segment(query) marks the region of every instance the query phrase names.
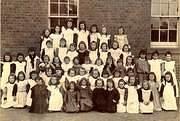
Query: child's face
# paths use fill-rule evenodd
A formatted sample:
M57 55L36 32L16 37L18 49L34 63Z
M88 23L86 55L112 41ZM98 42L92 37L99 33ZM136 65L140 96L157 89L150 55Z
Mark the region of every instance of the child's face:
M72 82L70 85L70 89L73 90L75 89L75 86Z
M67 27L70 28L72 27L73 23L69 21L68 23L67 21Z
M140 58L145 59L146 55L145 54L141 54L140 57Z
M10 56L9 55L5 55L5 61L10 61Z
M132 87L135 83L135 77L130 77L130 81L129 79L130 85L132 85Z
M52 44L53 43L49 42L45 45L47 45L47 48L52 48Z
M165 75L165 80L168 81L172 80L171 79L171 76L168 74Z
M118 43L117 42L113 42L113 46L112 44L113 49L117 49L118 47Z
M47 30L45 32L45 36L49 36L50 32L51 31Z
M85 25L84 24L80 24L80 28L81 30L85 30Z
M82 76L86 74L86 71L84 69L80 69L79 74Z
M113 83L111 82L107 82L107 84L108 88L112 88L113 87Z
M54 86L57 82L57 78L55 77L51 77L51 82Z
M60 62L58 57L55 57L54 60L55 63L59 63Z
M105 34L107 33L107 31L106 27L103 27L102 29L102 33Z
M10 76L9 79L9 81L12 85L15 81L15 76Z
M49 61L49 57L48 56L44 56L44 59L43 59L45 63L48 63Z
M119 88L123 89L125 85L126 84L125 83L123 81L119 82L119 86L118 84Z
M56 70L56 76L58 76L58 77L62 76L62 70L58 69L60 70Z
M92 42L94 43L91 43L91 48L92 50L96 50L97 46L96 47L96 43Z
M47 76L51 76L52 75L52 71L53 70L49 69L47 71Z
M170 54L167 54L166 56L166 60L169 61L171 61L172 57Z
M65 58L64 60L65 64L69 64L70 62L70 58Z
M154 58L152 59L158 59L159 58L158 54L155 53L152 57Z
M58 33L60 32L60 27L58 26L55 27L55 32Z
M96 63L98 66L102 65L102 63L101 59L98 59Z
M25 59L24 58L21 54L20 56L17 57L19 58L17 58L19 62L21 62Z
M124 52L128 52L129 50L128 46L124 46Z
M43 80L39 79L41 80L38 80L36 81L38 85L42 85L43 84Z
M30 50L29 55L33 56L35 53L35 51L31 51Z
M80 49L82 50L86 49L84 42L83 44L82 42L79 46Z
M79 64L79 59L75 58L77 59L74 59L74 64L77 65Z
M69 74L72 78L73 77L75 76L75 71L73 70L71 70Z
M124 30L123 32L123 28L119 28L118 31L119 34L123 34Z
M132 57L127 57L127 63L131 64L132 62Z
M76 49L74 45L71 45L70 47L70 51L75 51Z
M100 80L98 80L97 83L97 87L102 87L103 85L102 81Z
M94 70L92 74L94 76L92 77L96 77L95 78L99 76L99 72L96 70Z
M107 45L106 44L102 44L102 50L105 51L107 50Z
M20 81L23 81L25 78L23 74L19 74L18 78L19 78Z
M82 86L87 86L87 84L86 80L82 80Z
M153 81L155 77L153 76L155 75L151 74L149 75L149 79Z
M144 82L143 84L143 88L146 89L150 88L149 87L148 82Z
M38 77L37 73L32 73L31 76L32 80L34 80Z
M92 32L95 33L96 33L97 30L96 27L92 27Z
M64 47L66 44L67 43L63 40L61 40L60 43L60 47Z
M101 76L103 76L103 78L108 78L109 76L109 74L105 73Z
M116 71L114 74L114 77L120 77L120 72Z
M123 66L123 64L120 60L117 64L119 67L122 66Z

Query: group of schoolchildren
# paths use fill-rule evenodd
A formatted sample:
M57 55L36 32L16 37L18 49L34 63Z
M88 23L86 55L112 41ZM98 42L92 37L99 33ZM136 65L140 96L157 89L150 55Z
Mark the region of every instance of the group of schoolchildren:
M87 112L92 110L100 112L106 112L113 113L117 112L138 113L152 113L156 111L169 110L177 110L178 84L175 71L175 61L173 61L171 52L167 51L165 54L165 58L163 61L159 56L159 51L154 51L151 55L151 59L147 59L147 50L140 50L138 57L136 59L131 52L131 47L129 43L123 27L118 27L118 34L113 36L109 35L105 26L102 26L102 30L100 33L96 24L90 26L90 31L87 30L86 23L83 21L79 22L79 29L73 28L73 20L67 20L67 25L60 28L60 26L55 26L54 33L51 33L49 29L47 29L43 32L40 53L40 57L38 57L35 48L29 48L26 58L23 53L18 53L15 61L13 61L10 53L5 53L3 60L1 63L1 75L0 86L1 108L29 108L29 112L36 113L40 113L61 111L70 113L77 112Z

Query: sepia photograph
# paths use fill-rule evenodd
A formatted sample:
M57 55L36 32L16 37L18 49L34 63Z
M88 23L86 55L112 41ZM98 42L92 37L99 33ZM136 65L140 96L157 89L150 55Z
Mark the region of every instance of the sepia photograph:
M0 121L146 121L180 121L180 0L0 0L1 15L0 32Z

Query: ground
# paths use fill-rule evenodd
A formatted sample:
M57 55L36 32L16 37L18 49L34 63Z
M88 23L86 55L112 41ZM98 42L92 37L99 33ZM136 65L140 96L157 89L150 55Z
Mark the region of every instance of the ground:
M0 121L180 121L180 112L157 112L153 114L132 114L114 113L116 114L100 113L94 112L73 114L63 113L57 112L59 113L52 113L40 114L36 114L28 113L28 110L26 109L0 109Z

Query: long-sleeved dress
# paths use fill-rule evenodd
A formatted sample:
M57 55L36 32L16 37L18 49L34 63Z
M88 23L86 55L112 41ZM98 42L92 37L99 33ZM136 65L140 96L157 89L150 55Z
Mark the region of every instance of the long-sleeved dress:
M84 64L85 60L85 58L89 56L89 51L87 50L83 51L85 52L78 51L79 64Z
M106 111L106 92L104 88L95 88L93 91L93 97L92 97L94 108L95 111L104 112Z
M48 101L47 103L48 97L48 93L47 86L43 85L38 85L38 84L31 89L32 91L31 97L32 99L32 104L29 112L34 113L43 113L47 112L48 108Z
M107 89L106 92L106 102L107 100L106 105L106 111L110 113L114 113L117 112L117 105L119 101L120 97L118 90L115 88L114 88L111 90Z
M119 94L120 94L120 98L119 102L117 106L117 112L124 113L122 112L126 112L126 107L125 102L127 102L128 90L127 88L122 88L124 89L118 88Z

